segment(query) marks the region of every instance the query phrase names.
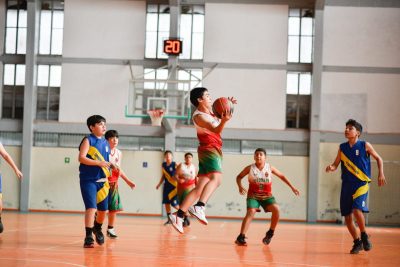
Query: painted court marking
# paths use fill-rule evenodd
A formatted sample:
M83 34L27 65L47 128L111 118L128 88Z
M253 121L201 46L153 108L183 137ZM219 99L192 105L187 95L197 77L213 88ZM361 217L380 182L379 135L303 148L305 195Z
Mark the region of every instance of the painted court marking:
M26 228L11 230L6 230L7 232L16 231L24 230L33 229L39 229L46 228L57 227L66 225L68 224L61 224L63 225L48 226L41 227L31 228Z
M222 223L220 227L222 227L228 222L226 221L223 223Z
M53 261L39 260L23 259L7 258L0 258L1 259L8 260L25 261L33 261L38 262L55 263L64 264L73 266L86 267L83 265L76 264L63 262Z
M49 250L55 248L64 246L77 243L79 242L83 242L84 241L81 240L77 241L61 245L48 248L42 250Z

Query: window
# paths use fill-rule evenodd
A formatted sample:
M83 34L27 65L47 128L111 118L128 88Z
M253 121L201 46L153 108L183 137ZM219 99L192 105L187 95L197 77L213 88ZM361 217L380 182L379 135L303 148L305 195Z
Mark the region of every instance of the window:
M295 63L311 63L313 55L313 10L309 9L293 9L289 9L288 34L288 62Z
M181 10L180 27L180 39L182 39L183 43L182 47L183 51L179 58L184 59L188 59L199 60L203 59L204 30L204 6L195 6L182 6Z
M183 70L181 68L178 72L178 80L181 80L190 81L190 86L189 91L192 89L196 87L201 87L202 85L203 84L199 81L202 79L203 75L203 70L201 69L191 69ZM194 125L192 119L180 119L178 120L177 121L177 125ZM190 104L191 108L191 118L196 109L196 107ZM178 85L178 90L185 90L183 87L183 83ZM181 108L181 104L180 106L178 102L178 108ZM184 107L187 108L189 107Z
M61 66L55 65L38 65L37 91L37 107L36 120L58 120L59 114L60 87L61 85Z
M163 52L163 41L169 37L170 25L170 9L168 5L152 4L147 5L146 26L146 32L145 55L146 58L168 58L168 55Z
M26 44L27 22L27 1L17 0L19 1L7 1L6 27L5 50L5 54L26 54Z
M25 84L25 65L4 64L4 69L3 89L2 110L2 118L17 119L23 119L24 88Z
M48 55L62 55L63 38L64 8L64 1L43 1L42 4L40 19L40 35L39 50L39 54Z
M287 74L287 85L286 92L287 96L286 115L286 128L310 129L310 115L311 93L311 73L299 73L291 72Z

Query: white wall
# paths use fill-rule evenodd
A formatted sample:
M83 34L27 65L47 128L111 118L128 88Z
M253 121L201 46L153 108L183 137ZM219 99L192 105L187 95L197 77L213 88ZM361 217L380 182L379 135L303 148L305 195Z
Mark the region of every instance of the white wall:
M381 67L400 67L400 8L340 7L335 7L325 6L324 18L323 65L344 66Z
M1 177L2 195L3 209L19 209L20 189L20 179L16 175L14 171L6 161L1 157L1 163L0 167ZM14 146L4 146L5 149L11 157L18 168L21 170L21 158L22 148Z
M204 54L204 62L245 63L276 64L286 64L287 54L288 7L289 6L268 5L228 4L214 4L206 3L205 8L205 31Z
M4 0L0 0L0 55L4 53L5 35L6 17L6 1ZM2 74L1 77L3 76Z
M99 114L106 118L108 123L140 124L140 119L134 118L125 118L125 106L127 105L128 85L128 81L131 77L129 66L113 65L70 64L62 64L62 80L60 96L60 105L59 122L85 122L88 117L94 114ZM134 76L143 72L143 67L133 66L133 70Z
M203 84L208 89L213 100L222 97L234 96L238 103L235 107L233 118L227 123L226 128L242 128L265 129L285 129L286 103L286 71L274 70L227 69L216 68L204 81ZM266 137L260 136L260 140Z
M399 90L400 82L400 75L394 74L345 73L340 73L324 72L322 76L322 91L321 118L321 130L338 131L344 131L346 121L351 118L356 119L363 118L359 121L366 126L366 131L370 133L400 133L400 125L399 121L400 107L398 100L400 96ZM359 99L366 100L364 107L360 106L363 103L350 103L346 102L349 96L354 97L358 93ZM366 114L361 114L362 109L366 111Z
M146 1L110 1L88 0L84 1L78 0L67 0L65 4L64 33L63 56L68 57L93 58L128 59L144 59Z

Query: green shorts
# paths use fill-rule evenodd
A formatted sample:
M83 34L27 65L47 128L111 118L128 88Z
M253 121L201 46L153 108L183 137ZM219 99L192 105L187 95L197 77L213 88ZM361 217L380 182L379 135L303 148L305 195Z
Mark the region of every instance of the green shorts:
M177 194L178 204L181 205L188 194L194 187L194 185L188 186L184 188L180 188L178 184Z
M115 212L122 211L123 209L118 188L118 182L109 182L110 186L111 196L111 202L108 206L109 213L110 212Z
M199 167L198 176L205 176L211 173L222 173L222 169L223 157L222 150L218 146L210 145L204 145L198 147Z
M261 212L260 208L259 210L260 204L264 210L265 212L269 212L267 209L268 206L272 204L277 204L277 203L274 197L272 196L263 200L259 200L252 198L247 198L246 203L247 201L247 209L256 209L257 212Z

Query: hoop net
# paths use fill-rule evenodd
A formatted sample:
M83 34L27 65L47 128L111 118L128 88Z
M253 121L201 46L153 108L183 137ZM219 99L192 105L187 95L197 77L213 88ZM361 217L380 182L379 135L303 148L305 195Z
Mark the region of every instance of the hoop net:
M152 126L161 126L161 122L163 117L165 113L165 110L157 109L159 110L148 110L148 113L150 117L152 122Z

